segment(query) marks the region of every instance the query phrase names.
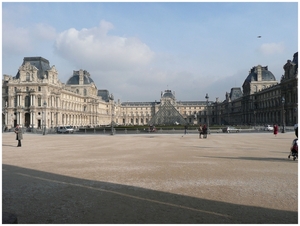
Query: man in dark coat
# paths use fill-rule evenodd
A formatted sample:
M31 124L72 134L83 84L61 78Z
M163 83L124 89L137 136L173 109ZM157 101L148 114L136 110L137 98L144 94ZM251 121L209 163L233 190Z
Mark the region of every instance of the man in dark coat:
M18 144L17 147L21 147L21 141L23 138L22 129L17 123L17 127L16 125L14 132L16 133L16 140L18 140Z

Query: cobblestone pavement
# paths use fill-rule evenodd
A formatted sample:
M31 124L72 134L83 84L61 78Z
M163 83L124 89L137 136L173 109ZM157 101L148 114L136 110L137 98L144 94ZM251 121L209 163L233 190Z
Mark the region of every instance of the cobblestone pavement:
M298 223L298 160L288 159L289 149L295 136L290 132L276 135L268 133L212 134L206 139L199 139L197 134L178 134L169 135L157 134L127 135L49 135L45 136L25 133L21 148L17 147L14 133L2 133L2 211L16 214L19 223L27 224L32 223L126 223L131 224L140 223L198 223L254 223Z

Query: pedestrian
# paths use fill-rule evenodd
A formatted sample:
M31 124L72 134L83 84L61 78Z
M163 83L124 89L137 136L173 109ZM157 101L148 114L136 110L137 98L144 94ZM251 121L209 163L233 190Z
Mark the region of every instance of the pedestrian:
M188 127L189 126L185 125L184 130L184 134L187 134L187 131Z
M23 139L22 128L18 125L20 124L17 124L14 131L16 134L16 140L18 140L18 144L17 147L21 147L21 140Z
M202 125L200 124L198 129L199 133L199 137L201 140L201 136L203 133Z
M296 137L298 138L298 126L297 122L294 126L294 129Z
M207 128L205 124L204 124L202 129L203 131L203 138L207 138Z
M277 136L278 130L278 126L279 125L275 124L273 126L273 131L275 138Z

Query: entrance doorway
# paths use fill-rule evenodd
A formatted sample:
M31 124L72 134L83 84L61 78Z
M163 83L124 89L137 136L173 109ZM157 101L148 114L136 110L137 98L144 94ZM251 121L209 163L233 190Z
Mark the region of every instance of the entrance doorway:
M28 128L29 128L30 124L30 113L25 113L25 127Z

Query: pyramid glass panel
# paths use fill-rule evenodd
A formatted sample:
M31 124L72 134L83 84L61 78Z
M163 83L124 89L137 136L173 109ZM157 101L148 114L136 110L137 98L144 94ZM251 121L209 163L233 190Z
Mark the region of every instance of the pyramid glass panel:
M167 101L162 105L161 105L158 111L152 118L149 122L149 125L178 125L178 124L182 125L186 125L187 123L185 119L183 117L175 108L170 102L171 101Z

